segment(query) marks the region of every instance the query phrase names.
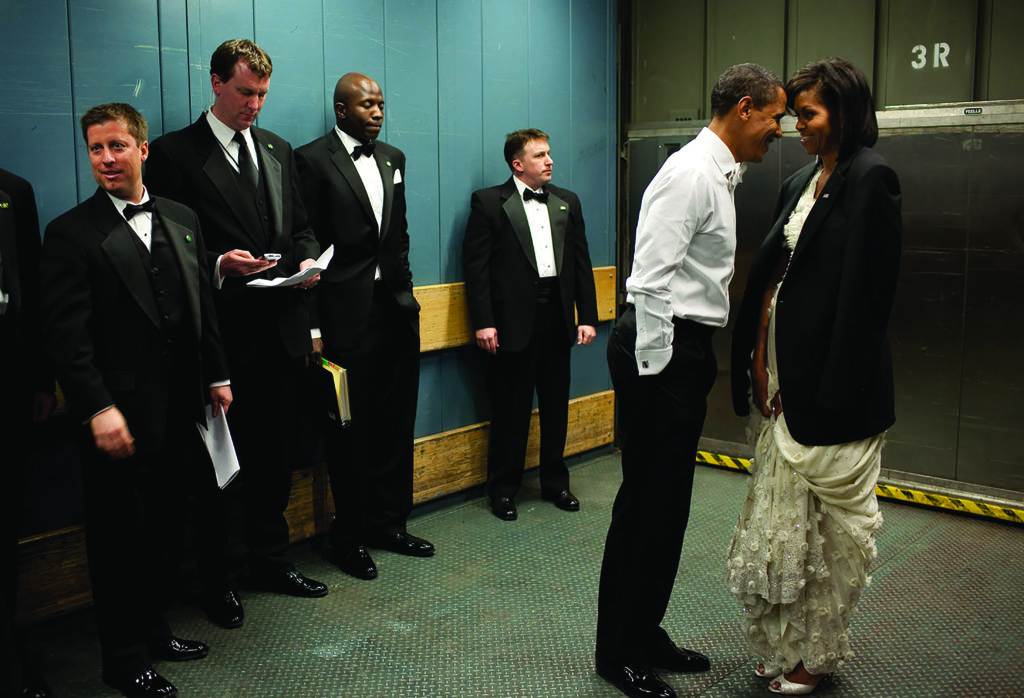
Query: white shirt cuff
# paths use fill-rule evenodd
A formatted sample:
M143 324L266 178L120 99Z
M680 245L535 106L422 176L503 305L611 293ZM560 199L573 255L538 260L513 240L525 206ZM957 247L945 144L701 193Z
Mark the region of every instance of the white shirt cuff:
M99 410L83 422L84 425L88 425L95 417L115 407L117 405L112 404Z
M224 279L220 271L221 261L224 255L220 255L217 259L215 265L213 283L215 289L220 290L222 287Z
M637 350L635 354L639 375L654 375L658 374L667 366L671 359L673 350L671 346L661 349Z
M209 385L209 388L212 388L230 386L230 380L220 381L214 382Z
M322 337L321 330L318 328L314 328L310 330L311 339L321 339Z

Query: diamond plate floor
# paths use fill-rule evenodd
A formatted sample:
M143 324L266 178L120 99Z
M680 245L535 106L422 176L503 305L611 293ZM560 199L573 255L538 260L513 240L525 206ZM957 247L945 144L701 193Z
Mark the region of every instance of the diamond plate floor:
M340 574L311 547L298 547L295 556L302 571L331 585L327 599L307 600L244 592L247 622L242 630L227 631L211 626L195 609L184 606L171 610L172 627L182 636L205 639L212 651L205 661L158 666L185 696L340 696L344 697L553 696L619 696L593 673L592 660L598 570L612 502L619 481L618 456L606 454L578 462L573 469L573 490L582 500L582 512L567 514L540 500L534 478L519 499L520 521L506 524L491 516L483 499L451 503L417 515L409 529L437 543L439 556L423 561L377 551L380 578L367 583ZM880 561L852 628L857 657L815 695L896 698L930 696L1024 696L1024 681L1017 675L1024 658L1024 585L1024 529L884 502L886 522L879 539ZM748 480L744 475L698 466L690 524L679 578L665 625L674 638L711 656L712 671L698 676L666 675L681 696L768 696L764 682L755 678L740 636L737 605L724 586L724 555ZM30 635L57 696L114 696L99 680L91 614L84 612L38 625Z

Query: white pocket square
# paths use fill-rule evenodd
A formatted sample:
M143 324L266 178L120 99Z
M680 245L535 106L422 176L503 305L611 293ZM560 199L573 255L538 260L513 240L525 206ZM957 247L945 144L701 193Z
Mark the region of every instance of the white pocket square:
M399 184L403 181L400 170L396 169L394 173L393 184Z

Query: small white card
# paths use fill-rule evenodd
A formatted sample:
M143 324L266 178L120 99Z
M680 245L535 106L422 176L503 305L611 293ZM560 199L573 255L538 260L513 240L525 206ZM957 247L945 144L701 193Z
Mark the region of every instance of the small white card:
M219 488L224 489L238 474L240 467L228 426L225 413L221 410L218 416L214 417L212 413L212 407L208 404L205 408L206 427L199 423L195 424L209 453L214 469Z

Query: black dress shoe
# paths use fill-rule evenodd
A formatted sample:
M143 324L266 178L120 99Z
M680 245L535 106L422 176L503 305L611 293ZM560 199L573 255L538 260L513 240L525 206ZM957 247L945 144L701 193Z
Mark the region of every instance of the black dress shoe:
M416 557L432 557L435 553L435 548L430 542L402 531L397 531L370 538L367 542L370 547L387 550L399 554Z
M706 656L698 652L677 646L663 629L659 627L657 635L653 640L647 643L645 657L649 665L659 669L677 673L696 673L710 670L710 661Z
M130 698L172 698L178 695L176 687L150 667L135 675L110 677L104 675L104 681Z
M618 663L604 663L598 662L596 666L598 675L613 685L626 695L632 698L676 698L677 694L669 685L664 682L652 671L640 666Z
M48 698L52 695L47 685L40 679L32 679L34 680L23 679L23 684L20 693L17 694L19 698Z
M378 575L377 567L364 546L358 545L343 547L335 547L333 558L336 565L344 572L358 579L367 580L375 579Z
M518 516L516 506L513 499L509 497L499 497L501 498L492 499L490 503L490 507L493 514L500 519L507 521L516 521Z
M565 511L574 512L579 511L580 507L580 501L567 489L551 494L542 494L542 498L555 504L556 507Z
M704 655L695 651L673 645L667 646L663 645L647 653L647 657L650 664L659 669L679 673L696 673L708 671L710 667L710 660Z
M302 598L319 598L328 595L328 586L318 581L307 577L295 569L279 569L270 571L263 571L253 575L248 580L255 588Z
M214 624L226 629L233 629L241 627L244 621L244 610L238 593L234 589L229 588L204 594L202 605L208 619Z
M208 655L209 649L203 641L185 639L171 636L164 640L150 642L149 647L153 658L168 661L187 661L201 659Z

